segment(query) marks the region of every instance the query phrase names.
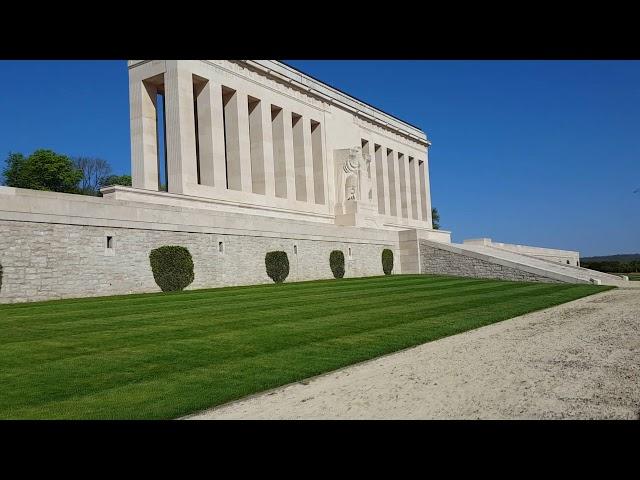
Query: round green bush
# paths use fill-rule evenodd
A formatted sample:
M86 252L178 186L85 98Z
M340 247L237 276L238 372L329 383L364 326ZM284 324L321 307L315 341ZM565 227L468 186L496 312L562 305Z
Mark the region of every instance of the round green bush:
M266 274L276 283L282 283L287 277L289 273L289 263L287 253L283 251L273 251L267 253L265 257Z
M329 264L330 262L330 267L335 278L343 278L345 271L345 260L343 252L339 250L335 250L330 253Z
M151 251L149 257L154 279L163 292L182 290L192 283L194 279L194 264L190 252L185 247L179 246L162 246Z
M389 249L384 249L382 252L382 263L383 271L385 275L391 275L391 273L393 269L393 252Z

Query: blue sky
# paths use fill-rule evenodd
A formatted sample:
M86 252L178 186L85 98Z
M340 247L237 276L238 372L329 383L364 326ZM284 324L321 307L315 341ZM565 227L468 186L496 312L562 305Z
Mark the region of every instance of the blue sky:
M433 143L430 153L432 201L441 213L443 228L452 230L454 241L484 236L500 241L580 250L582 256L640 252L640 193L632 193L640 187L640 61L293 61L289 64L423 129ZM70 155L99 156L109 161L117 174L130 172L130 160L127 70L125 61L0 61L0 161L11 151L28 154L37 148L48 148Z

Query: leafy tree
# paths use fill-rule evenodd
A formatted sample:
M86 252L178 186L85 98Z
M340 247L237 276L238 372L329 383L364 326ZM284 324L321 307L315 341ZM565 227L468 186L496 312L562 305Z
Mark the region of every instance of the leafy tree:
M432 219L433 229L439 229L440 227L440 223L439 225L440 220L440 216L438 211L437 208L433 207L432 210Z
M5 185L10 186L16 186L21 183L20 175L23 171L23 167L26 159L23 154L19 153L9 153L5 163L5 169L3 170L3 174Z
M46 149L38 149L26 158L21 153L11 153L7 159L3 174L7 186L40 190L70 193L79 193L78 184L82 178L83 174L68 157Z
M73 159L73 161L76 168L82 171L82 176L79 189L81 193L89 195L98 195L101 185L105 178L111 174L111 168L108 162L104 159L91 157L77 157Z
M109 175L101 180L99 187L100 188L113 185L130 186L132 185L132 179L130 175Z

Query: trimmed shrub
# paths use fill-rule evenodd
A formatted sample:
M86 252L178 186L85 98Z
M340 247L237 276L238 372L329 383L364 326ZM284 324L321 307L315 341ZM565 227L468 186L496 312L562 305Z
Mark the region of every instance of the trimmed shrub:
M154 279L163 292L176 291L182 290L192 283L194 279L194 266L190 252L185 247L179 246L162 246L151 251L149 257Z
M287 277L289 273L289 263L287 253L283 251L271 251L266 254L265 258L266 274L276 283L282 283Z
M330 262L330 267L335 278L343 278L345 271L345 260L343 252L339 250L335 250L330 253L329 264Z
M382 252L382 263L383 271L385 275L391 275L393 268L393 254L392 250L388 249L384 249Z

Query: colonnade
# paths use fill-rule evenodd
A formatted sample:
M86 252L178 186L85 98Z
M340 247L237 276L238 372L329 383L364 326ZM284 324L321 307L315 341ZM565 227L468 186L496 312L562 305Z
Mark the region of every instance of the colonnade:
M310 109L295 110L295 102L279 101L276 95L261 96L259 88L249 93L231 82L207 79L203 71L180 67L180 61L167 61L153 70L153 64L145 70L130 71L130 101L132 145L132 187L149 190L163 190L162 178L166 176L166 188L169 193L192 194L194 184L206 187L217 196L229 190L289 200L293 208L301 202L320 206L328 204L327 171L323 118L319 113L314 119ZM427 151L420 157L366 139L361 139L362 153L371 159L369 176L372 190L371 203L377 206L378 213L386 217L427 222L431 226L431 209Z
M431 204L429 190L428 155L421 159L370 141L366 139L361 139L363 154L370 157L375 170L375 176L372 176L372 184L373 202L377 204L379 214L394 217L423 221L431 223Z

